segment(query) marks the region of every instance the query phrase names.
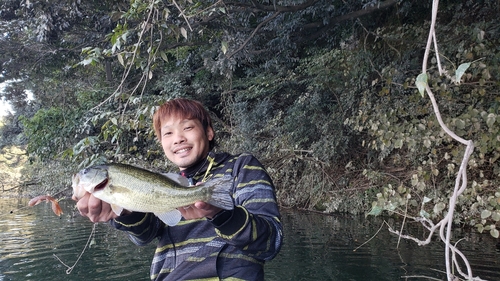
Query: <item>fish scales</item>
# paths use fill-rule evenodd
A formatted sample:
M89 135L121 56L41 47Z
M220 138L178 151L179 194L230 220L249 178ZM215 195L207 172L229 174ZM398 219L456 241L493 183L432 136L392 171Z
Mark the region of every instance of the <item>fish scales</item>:
M146 212L168 211L183 206L190 205L197 201L208 201L210 196L210 189L203 186L195 187L181 187L178 183L163 175L131 168L126 166L113 165L108 167L109 183L109 189L103 189L102 199L107 199L112 202L121 202L122 207L126 209L139 210Z

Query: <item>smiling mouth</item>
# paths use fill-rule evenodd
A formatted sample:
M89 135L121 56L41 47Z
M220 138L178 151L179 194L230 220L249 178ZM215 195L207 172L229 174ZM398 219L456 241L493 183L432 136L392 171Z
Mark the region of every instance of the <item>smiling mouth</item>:
M188 151L192 149L193 148L185 148L175 151L175 154L180 154Z

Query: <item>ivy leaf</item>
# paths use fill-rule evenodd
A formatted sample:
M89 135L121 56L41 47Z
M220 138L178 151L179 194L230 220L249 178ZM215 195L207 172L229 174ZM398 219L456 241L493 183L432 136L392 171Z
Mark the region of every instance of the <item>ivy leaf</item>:
M484 227L483 224L476 224L475 227L477 227L478 232L481 233L484 231Z
M457 68L456 73L456 83L459 84L460 84L461 79L466 70L469 68L471 63L463 63Z
M500 221L500 212L496 211L495 210L492 214L492 219L497 222Z
M403 140L401 139L397 139L394 144L394 147L400 149L398 148L402 148L403 144Z
M495 122L496 120L496 115L494 113L490 113L490 115L489 113L486 120L486 124L491 128Z
M426 148L430 148L431 144L431 141L429 139L425 139L423 143Z
M422 73L417 76L416 82L415 82L421 96L424 97L425 91L425 89L427 85L428 81L428 77L426 73Z
M441 202L437 203L434 207L433 210L435 214L439 214L444 210L446 206L445 203Z
M419 213L421 217L428 218L431 216L424 210L420 210L420 213Z
M380 206L376 205L374 205L371 210L366 216L370 215L377 216L381 214L383 210Z
M491 214L491 211L487 210L483 210L481 213L481 218L484 219L488 218Z
M490 232L491 236L493 236L495 238L499 238L499 231L496 229L491 229Z

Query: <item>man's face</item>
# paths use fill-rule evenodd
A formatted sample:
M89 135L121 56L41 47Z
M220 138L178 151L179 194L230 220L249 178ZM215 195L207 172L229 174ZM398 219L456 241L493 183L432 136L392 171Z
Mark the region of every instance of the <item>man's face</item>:
M214 134L212 127L208 127L206 133L200 121L196 119L187 119L175 118L170 117L161 121L161 143L166 157L182 170L186 169L208 154L209 150L209 141L213 140Z

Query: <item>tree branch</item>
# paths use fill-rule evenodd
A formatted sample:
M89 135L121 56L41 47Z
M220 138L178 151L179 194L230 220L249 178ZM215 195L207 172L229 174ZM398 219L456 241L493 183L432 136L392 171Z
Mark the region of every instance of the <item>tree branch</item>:
M239 48L229 55L226 57L230 58L243 49L248 43L255 35L258 30L264 25L270 21L278 16L281 12L279 11L277 12L276 12L271 16L265 20L260 23L254 30L251 34Z
M258 12L274 12L272 11L281 12L294 12L302 10L311 6L312 6L318 2L320 1L318 0L309 0L305 2L302 4L294 6L285 6L267 5L263 5L259 3L254 0L252 0L251 3L231 2L227 2L224 4L228 6L243 7L251 9L256 9L253 11Z
M335 25L341 22L358 18L378 11L384 9L386 9L398 3L398 0L388 0L380 3L379 5L360 10L353 12L334 18L326 25L321 22L316 22L308 24L304 26L304 30L307 30L315 28L321 28L316 32L307 38L303 41L310 41L314 40L318 38L322 35L326 33L326 30L330 29Z

